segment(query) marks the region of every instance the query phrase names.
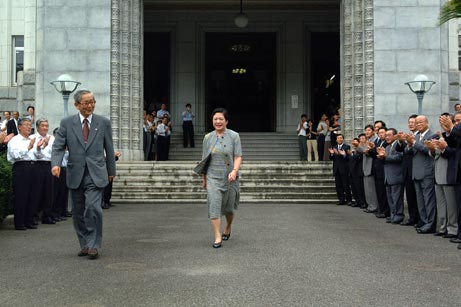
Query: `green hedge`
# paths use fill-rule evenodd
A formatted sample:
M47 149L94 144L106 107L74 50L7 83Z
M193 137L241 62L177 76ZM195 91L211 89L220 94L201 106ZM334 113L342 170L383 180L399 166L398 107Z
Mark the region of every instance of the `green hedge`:
M12 168L11 164L7 162L6 152L2 152L4 153L0 153L0 222L9 214L11 213L11 209L9 205L9 200L12 189L11 179L12 177Z

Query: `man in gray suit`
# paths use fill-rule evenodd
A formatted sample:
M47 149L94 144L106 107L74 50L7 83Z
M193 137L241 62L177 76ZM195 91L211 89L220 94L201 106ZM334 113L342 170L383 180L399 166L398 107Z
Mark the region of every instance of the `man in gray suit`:
M384 168L385 176L384 180L386 187L387 198L391 213L390 217L386 221L393 224L400 224L404 219L404 206L403 201L404 189L404 178L401 165L403 158L403 153L396 150L397 140L397 131L393 128L389 128L386 132L385 138L388 145L387 147L377 147L377 159L384 159Z
M356 151L363 155L362 164L363 162L363 176L365 195L366 202L369 206L363 211L369 213L376 213L378 208L378 202L376 190L375 185L375 181L373 169L373 158L369 155L370 145L372 143L376 140L377 137L374 133L374 129L372 125L367 125L364 130L365 130L365 136L366 140L364 144L362 141Z
M74 106L78 109L79 113L63 119L57 132L55 141L53 145L51 163L53 176L59 177L60 173L62 160L67 146L69 153L66 183L70 191L72 200L73 222L81 248L77 256L88 256L90 260L98 258L102 239L102 210L101 206L104 188L112 181L115 175L115 157L112 138L111 124L109 120L99 115L93 114L96 102L92 92L88 90L78 90L74 96Z
M426 116L420 115L415 120L417 132L415 135L407 135L407 148L405 149L408 153L413 154L412 166L412 173L416 191L418 208L420 216L421 222L425 224L420 227L416 228L417 232L422 234L433 233L435 232L436 224L436 209L434 167L434 159L429 155L429 151L425 144L427 142L431 142L431 140L438 137L429 128L429 123Z

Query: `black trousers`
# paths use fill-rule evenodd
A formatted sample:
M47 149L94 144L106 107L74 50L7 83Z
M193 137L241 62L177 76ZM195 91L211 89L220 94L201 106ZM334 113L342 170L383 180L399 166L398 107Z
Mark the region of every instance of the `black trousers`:
M387 215L385 216L390 215L390 210L387 199L387 193L384 180L384 176L376 176L375 174L375 185L378 201L378 213L384 214Z
M364 189L363 176L357 177L352 177L351 175L350 179L352 194L358 205L363 205L366 203Z
M338 200L342 203L349 202L353 201L352 200L351 192L349 182L349 177L346 173L346 175L342 175L338 173L338 174L335 175L335 183Z
M53 203L53 199L54 195L53 190L53 178L51 172L51 163L48 161L37 161L37 172L38 180L36 184L36 188L35 192L38 200L39 208L38 209L42 211L42 220L54 217Z
M415 188L414 183L411 177L406 177L405 180L405 190L407 203L408 207L409 219L416 224L417 223L418 223L420 219L419 214L417 203L416 192Z
M195 147L194 136L194 130L192 121L183 121L183 146L186 147L187 147L189 141L190 147Z
M35 196L36 173L36 162L32 161L18 161L13 164L12 173L12 180L14 199L13 201L14 205L14 223L16 228L20 228L30 226L34 223L34 216L36 207L37 199Z
M158 135L157 140L157 161L163 161L167 160L168 156L168 141L166 137Z
M458 221L458 226L460 225L461 221L461 180L461 174L458 174L458 181L455 187L457 209ZM458 227L458 239L461 239L461 227Z
M68 198L69 192L66 183L66 168L61 166L60 178L54 177L53 178L53 215L56 217L65 216L68 211Z
M104 192L103 199L104 203L108 204L109 205L111 204L110 201L112 193L112 190L113 182L109 182L109 184L104 188Z
M321 134L319 134L317 140L317 145L319 161L323 161L324 152L325 142L325 135Z

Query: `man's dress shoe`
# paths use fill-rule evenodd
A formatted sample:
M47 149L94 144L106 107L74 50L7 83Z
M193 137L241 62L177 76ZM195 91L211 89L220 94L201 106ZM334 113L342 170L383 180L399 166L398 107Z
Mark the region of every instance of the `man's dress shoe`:
M435 233L435 231L428 229L417 229L417 233L422 234L431 234Z
M98 250L95 248L92 248L88 249L88 258L92 260L97 259L99 256Z
M84 248L80 250L77 255L80 257L83 257L88 255L88 250L90 249L86 248Z
M42 220L42 224L56 224L56 223L53 219L49 218L44 218L46 219Z
M457 238L453 238L449 240L451 243L455 243L460 244L461 243L461 239Z
M437 232L432 235L437 236L441 236L442 237L446 235L446 233L444 232Z
M386 218L386 215L383 213L379 213L375 215L377 216L375 217L380 218Z
M455 238L458 236L454 234L446 234L441 237L445 238L449 238L450 239Z
M416 223L413 222L415 221L409 220L405 221L402 221L400 224L400 225L405 226L412 226Z

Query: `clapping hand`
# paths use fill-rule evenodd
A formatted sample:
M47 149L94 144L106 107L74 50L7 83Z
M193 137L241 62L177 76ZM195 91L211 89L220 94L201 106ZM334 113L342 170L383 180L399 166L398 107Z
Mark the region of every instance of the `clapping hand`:
M383 158L387 157L386 156L385 148L383 147L379 147L376 149L378 154L377 157L382 159Z
M445 131L445 132L449 133L453 127L454 126L452 121L450 117L451 116L443 115L439 117L439 122L441 126Z

